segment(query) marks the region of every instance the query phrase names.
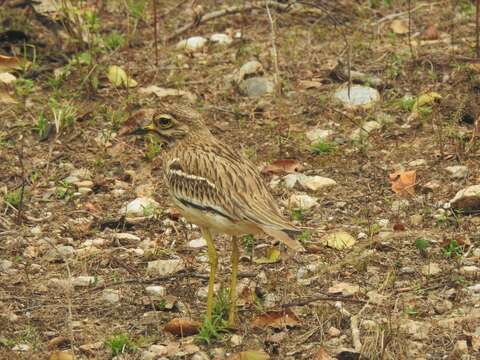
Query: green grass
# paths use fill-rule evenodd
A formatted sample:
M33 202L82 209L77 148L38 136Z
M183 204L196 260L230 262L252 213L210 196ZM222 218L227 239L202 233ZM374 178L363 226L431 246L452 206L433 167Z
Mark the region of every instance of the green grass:
M227 330L227 320L229 308L229 302L228 291L222 288L218 292L215 298L215 302L212 315L212 321L205 319L199 333L196 338L201 342L209 345L212 341L220 339Z
M310 242L311 240L311 232L309 230L305 230L296 238L303 244L305 244Z
M424 251L430 246L429 241L421 238L419 238L415 240L415 247L420 251Z
M22 190L20 187L19 189L9 192L8 192L4 195L4 199L7 203L16 208L18 208L20 204L22 195Z
M448 258L457 257L462 255L463 251L462 247L458 244L456 240L451 240L450 243L445 246L442 251L444 256Z
M291 212L291 216L293 220L299 221L303 220L304 216L303 211L302 209L293 209Z
M31 79L20 78L15 81L15 94L18 96L27 96L33 92L34 88L34 83Z
M317 155L328 154L329 154L333 153L336 149L336 145L334 143L328 142L324 142L320 141L312 145L312 152Z
M119 333L114 335L105 341L105 346L110 349L111 353L112 353L112 357L128 352L132 352L136 350L136 346L133 340L132 341L127 333Z

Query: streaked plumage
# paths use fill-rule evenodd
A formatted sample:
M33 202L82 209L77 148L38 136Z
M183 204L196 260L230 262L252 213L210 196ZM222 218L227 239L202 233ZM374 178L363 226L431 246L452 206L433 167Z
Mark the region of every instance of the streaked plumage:
M182 214L187 220L200 226L204 234L215 233L223 233L233 235L266 233L281 241L294 250L304 249L292 236L300 231L282 217L272 196L255 166L230 144L224 144L213 136L203 122L200 114L192 109L176 106L162 104L154 111L145 112L146 118L136 117L141 123L139 127L141 133L149 132L156 133L168 144L163 157L164 176L171 198Z

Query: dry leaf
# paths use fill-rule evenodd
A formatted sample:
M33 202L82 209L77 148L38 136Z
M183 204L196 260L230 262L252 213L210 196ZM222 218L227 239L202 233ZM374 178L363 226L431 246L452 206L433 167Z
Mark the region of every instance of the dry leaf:
M267 353L262 350L248 350L250 351L245 351L238 353L230 355L227 359L228 360L266 360L270 359L270 357Z
M437 40L439 37L439 33L436 25L434 24L430 24L423 33L421 37L425 40Z
M314 355L313 360L333 360L333 359L327 352L323 347L320 347L316 354Z
M11 96L7 92L0 89L0 104L17 104L18 102Z
M396 231L405 231L406 229L405 225L401 223L395 223L393 226L393 230Z
M300 80L299 83L299 87L303 88L304 89L313 89L311 88L317 89L321 88L323 85L320 81L306 80Z
M339 282L328 288L328 293L331 294L336 294L340 293L344 296L351 296L357 293L360 289L359 285L354 285L349 283L343 282Z
M393 20L390 26L391 30L396 34L400 34L401 35L406 34L409 32L408 21L404 20L396 19L397 20Z
M415 195L416 174L416 170L410 171L399 171L389 174L389 176L392 186L393 191L401 196L405 196Z
M348 233L343 231L336 232L324 235L321 239L321 243L322 243L329 247L339 250L350 248L356 243L356 239Z
M280 251L276 248L270 248L267 252L267 256L265 257L257 258L253 261L257 264L269 264L277 262L280 260L280 255L281 255Z
M164 330L173 334L177 336L188 336L193 335L198 333L202 323L190 319L182 318L174 318L165 326Z
M267 311L266 313L259 315L253 320L252 325L254 327L270 327L280 329L287 327L291 327L298 326L300 322L296 315L289 309L278 311Z
M11 70L16 70L21 69L21 60L17 57L13 57L0 55L0 72L7 72Z
M417 112L418 108L423 106L432 104L442 99L442 97L439 93L435 92L430 92L421 95L417 98L412 108L412 112Z
M267 165L262 169L262 173L278 174L299 172L304 168L297 160L291 159L283 159L281 160L277 160L272 162L271 164Z
M69 343L71 341L67 338L62 336L58 336L53 338L47 344L48 349L52 350L59 347L60 345L64 345Z
M137 82L129 77L128 76L126 72L121 67L114 65L110 66L109 65L107 76L109 80L114 86L119 87L123 86L124 87L133 87L137 86Z
M74 360L74 356L70 353L72 352L64 351L55 351L50 355L49 360Z

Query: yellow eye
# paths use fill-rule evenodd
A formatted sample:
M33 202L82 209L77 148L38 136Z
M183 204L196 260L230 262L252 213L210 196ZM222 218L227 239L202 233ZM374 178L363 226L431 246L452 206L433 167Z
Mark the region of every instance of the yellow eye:
M167 129L173 126L173 118L169 115L161 114L163 115L159 115L155 120L156 126L161 129Z

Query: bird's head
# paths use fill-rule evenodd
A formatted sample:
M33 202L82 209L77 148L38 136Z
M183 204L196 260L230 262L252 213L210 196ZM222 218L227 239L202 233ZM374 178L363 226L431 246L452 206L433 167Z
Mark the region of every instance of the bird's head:
M174 144L178 140L182 139L190 135L202 133L208 130L203 122L199 113L192 109L181 106L164 104L160 104L156 109L147 109L141 110L134 114L125 124L119 135L145 135L150 134L158 137L163 141L170 145Z

